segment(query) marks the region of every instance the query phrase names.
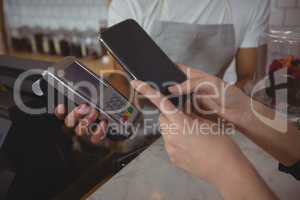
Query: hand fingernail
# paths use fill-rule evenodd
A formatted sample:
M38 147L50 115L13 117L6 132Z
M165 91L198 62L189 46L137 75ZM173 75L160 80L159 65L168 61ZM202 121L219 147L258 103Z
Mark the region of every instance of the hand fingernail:
M104 119L102 120L105 126L108 124L108 120L106 119Z
M177 87L175 86L171 86L167 89L171 92L177 92Z
M104 134L103 133L102 131L98 132L97 132L93 135L98 138L102 138Z
M77 127L78 129L78 136L82 136L85 134L83 133L88 133L89 129L88 126L89 128L89 120L87 119L84 119L80 120L80 121Z
M102 120L99 125L98 128L98 129L95 135L97 137L101 140L102 140L106 137L107 127L107 120Z
M100 141L104 140L105 136L106 138L105 132L100 132L100 134L99 132L97 136Z
M75 132L77 136L81 137L83 135L81 129L80 125L79 127L78 125L75 129Z
M88 117L89 120L93 122L97 120L98 116L98 112L94 109L93 108Z
M97 144L103 140L104 139L104 135L101 133L97 133L93 135L92 134L91 141L93 144Z
M130 82L132 86L133 87L135 88L142 82L138 80L134 80Z
M84 104L83 104L79 106L77 112L80 114L84 115L88 113L90 108L86 105Z
M60 103L57 107L56 112L59 114L64 114L65 112L65 106L61 104Z

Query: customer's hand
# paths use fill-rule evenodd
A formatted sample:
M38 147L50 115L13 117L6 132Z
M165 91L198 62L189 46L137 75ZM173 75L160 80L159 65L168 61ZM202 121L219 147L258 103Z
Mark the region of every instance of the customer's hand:
M160 93L145 83L140 81L133 81L132 85L139 93L147 98L161 111L160 120L160 124L161 132L165 142L165 146L171 160L178 166L196 176L201 177L211 182L215 182L218 177L223 176L225 164L230 160L235 160L244 159L242 154L238 147L232 142L230 138L223 133L217 133L215 129L216 127L214 123L205 119L186 114L180 110L176 109L174 105L165 97Z
M82 104L77 107L70 112L68 114L67 111L66 106L62 104L61 104L56 107L55 111L55 115L60 119L65 121L64 122L66 127L71 129L75 129L75 131L76 135L81 137L87 135L89 136L90 140L93 144L96 144L100 142L105 137L107 126L107 121L103 120L98 123L96 123L96 121L99 117L100 114L93 108L85 104Z
M177 95L189 94L193 93L192 103L193 109L197 111L198 114L206 115L209 114L216 114L224 118L228 121L232 122L236 124L241 124L240 120L245 119L248 114L250 110L250 98L241 90L235 86L231 85L216 77L208 74L199 70L190 68L183 65L179 65L179 67L187 76L188 80L180 84L169 87L169 90L172 94Z
M197 117L188 115L179 110L165 97L146 83L139 81L132 81L132 86L141 94L148 99L161 111L160 120L160 124L161 132L165 142L165 146L171 161L176 165L191 174L204 179L215 185L223 195L224 199L277 199L264 183L250 163L242 153L236 144L227 136L222 132L218 132L213 128L215 124L207 120Z
M82 137L87 135L90 139L91 143L96 144L100 143L106 136L108 123L106 120L101 120L100 122L96 122L100 117L101 113L97 112L96 110L85 104L80 105L68 113L65 105L61 104L56 107L55 112L56 117L64 121L66 127L74 130L77 136ZM108 79L113 88L118 88L118 91L123 95L130 98L130 84L128 79L124 72L122 74L122 68L110 54L106 62L108 66L113 69L107 72L102 76L107 76ZM138 108L143 107L143 103L137 102L135 98L133 98L133 102Z

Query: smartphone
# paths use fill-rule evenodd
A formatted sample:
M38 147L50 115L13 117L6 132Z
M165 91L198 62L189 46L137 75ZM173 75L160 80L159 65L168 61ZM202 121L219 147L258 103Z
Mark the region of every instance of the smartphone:
M168 87L172 85L182 83L187 79L186 76L159 47L144 30L137 22L131 19L128 19L109 28L100 34L100 41L103 45L111 54L115 59L124 69L128 73L133 77L131 78L153 83L159 89L162 94L169 95ZM170 99L175 105L179 105L180 102L178 97L171 97Z
M108 137L115 140L122 139L126 139L132 135L132 125L136 125L141 114L136 107L129 102L128 99L121 94L106 81L102 78L94 73L77 59L73 57L68 57L53 65L50 69L43 72L42 76L43 78L33 84L33 92L41 96L41 95L47 93L53 88L69 100L73 102L77 105L85 103L93 107L101 113L102 118L107 119L109 123L109 130Z

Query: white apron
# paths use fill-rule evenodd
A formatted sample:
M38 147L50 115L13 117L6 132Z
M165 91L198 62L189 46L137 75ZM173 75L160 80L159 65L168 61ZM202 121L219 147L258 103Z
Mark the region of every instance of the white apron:
M234 26L232 20L232 14L229 2L225 0L226 10L225 14L221 21L222 24L210 25L193 24L172 22L168 21L155 21L150 32L150 34L153 39L162 49L175 63L187 65L191 67L200 69L208 73L217 75L221 73L224 69L228 67L234 58L235 54L235 35ZM164 16L163 19L168 19L168 17ZM166 13L162 13L162 15L166 15Z

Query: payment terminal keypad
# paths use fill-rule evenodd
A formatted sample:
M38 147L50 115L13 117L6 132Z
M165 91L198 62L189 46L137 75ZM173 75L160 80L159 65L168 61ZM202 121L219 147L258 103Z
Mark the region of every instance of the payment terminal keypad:
M110 98L106 98L104 103L104 107L103 109L108 112L111 112L115 119L125 124L128 123L132 123L137 113L136 109L133 106L129 105L128 106L128 101L122 96L121 95L114 92L112 92L110 96Z

